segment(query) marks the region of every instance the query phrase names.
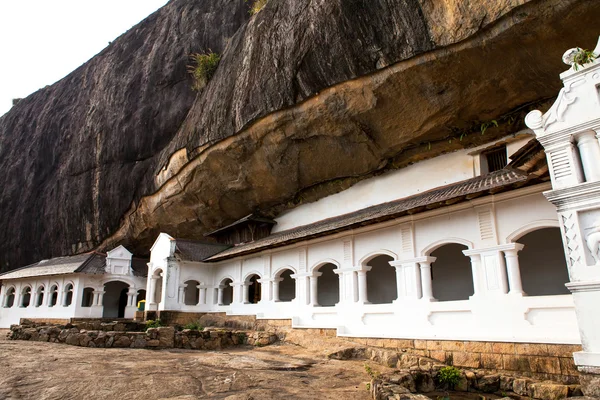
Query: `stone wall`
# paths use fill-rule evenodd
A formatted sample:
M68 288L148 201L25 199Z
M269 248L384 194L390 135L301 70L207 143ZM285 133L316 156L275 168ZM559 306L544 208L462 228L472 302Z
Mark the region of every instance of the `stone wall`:
M366 346L383 348L405 353L425 356L456 367L516 372L522 375L568 383L578 382L579 374L573 360L573 352L582 350L580 345L516 343L496 342L450 341L399 339L358 338L340 337L343 339ZM332 332L323 332L327 335Z
M25 325L15 325L11 326L8 338L12 340L26 340L58 343L86 347L117 348L141 348L154 349L177 348L203 350L216 350L233 346L247 344L257 346L265 346L273 343L278 340L276 335L266 332L253 332L215 328L207 328L201 331L191 330L176 331L173 327L150 328L145 331L137 329L142 325L134 322L127 323L119 322L108 323L97 321L83 322L79 325L70 324L62 325L39 324L28 321ZM125 328L135 326L137 330L129 331Z

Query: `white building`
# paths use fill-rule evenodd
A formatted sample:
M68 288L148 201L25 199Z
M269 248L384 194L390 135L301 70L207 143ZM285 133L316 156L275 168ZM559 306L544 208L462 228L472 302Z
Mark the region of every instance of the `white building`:
M551 187L542 148L527 131L475 149L465 150L432 159L361 183L343 192L297 208L280 217L271 235L226 249L204 243L178 240L162 233L152 248L148 289L148 310L223 311L234 314L253 314L266 318L292 318L296 327L338 328L338 335L374 337L567 343L580 343L573 299L566 287L568 272L562 247L558 216L554 207L542 194ZM251 217L216 233L243 237ZM499 170L481 175L482 164L500 154L503 161ZM507 156L514 159L506 168ZM190 257L203 252L204 257Z
M18 323L21 318L52 320L67 320L71 318L133 318L138 298L145 298L145 291L147 271L146 261L133 258L131 253L121 245L104 255L94 252L68 257L62 257L46 260L0 275L2 286L0 293L0 327L5 328Z
M573 66L574 49L566 53L565 61L572 67L561 75L565 86L548 113L531 112L525 121L531 130L480 147L444 155L361 182L345 191L283 213L275 221L249 216L209 235L232 246L225 250L205 243L176 240L163 232L152 247L148 284L149 310L178 310L184 312L224 311L231 314L252 314L262 318L291 318L294 327L337 328L338 335L387 338L471 340L478 341L571 344L583 344L583 351L575 354L575 361L581 372L600 373L600 322L596 308L600 301L600 104L600 60ZM600 55L600 42L594 53Z

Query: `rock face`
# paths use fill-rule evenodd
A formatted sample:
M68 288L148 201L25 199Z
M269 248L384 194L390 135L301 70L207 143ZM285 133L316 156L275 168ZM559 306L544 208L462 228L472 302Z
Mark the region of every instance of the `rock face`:
M301 201L310 201L344 188L360 179L519 129L521 110L555 95L560 87L557 74L566 68L559 63L562 51L575 46L591 47L595 42L594 23L600 16L600 3L583 0L485 0L473 5L460 1L420 0L361 0L301 1L273 0L252 18L244 0L173 0L63 80L22 100L0 120L0 164L4 172L0 181L0 262L5 268L19 266L38 259L124 244L139 254L146 252L159 231L192 238L255 210L273 214ZM191 83L185 71L189 53L210 49L224 54L220 66L206 88L196 95L190 88ZM502 123L482 137L475 134L482 122L495 119Z

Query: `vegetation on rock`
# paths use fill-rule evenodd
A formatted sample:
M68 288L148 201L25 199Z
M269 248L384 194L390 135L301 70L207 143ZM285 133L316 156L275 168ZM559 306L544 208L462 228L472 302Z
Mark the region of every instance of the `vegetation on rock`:
M448 388L452 389L458 384L460 380L461 374L460 370L455 367L451 366L447 366L440 369L439 372L438 379L441 384L447 385Z
M160 319L156 319L158 320L150 320L146 321L146 330L152 328L156 328L164 326L161 323Z
M268 0L254 0L251 6L249 11L250 15L254 15L256 14L267 4Z
M187 324L184 327L184 329L186 329L198 331L202 331L204 328L200 323L199 321L195 321Z
M219 64L221 57L220 55L209 50L208 53L194 53L190 55L190 57L192 64L188 66L188 72L192 75L193 79L192 89L196 91L203 89L214 74Z

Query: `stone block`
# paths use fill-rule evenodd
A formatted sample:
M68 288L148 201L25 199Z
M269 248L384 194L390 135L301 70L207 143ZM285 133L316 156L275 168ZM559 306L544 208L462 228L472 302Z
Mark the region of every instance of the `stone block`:
M427 349L427 341L425 340L416 340L415 338L414 343L414 348L417 349Z
M131 343L131 341L129 337L125 335L115 337L112 347L119 348L125 348L130 347Z
M515 344L515 350L517 355L526 355L545 356L549 355L548 346L547 344L539 344L523 343Z
M548 344L547 347L548 351L548 355L553 356L569 358L573 358L573 353L576 352L581 351L582 348L581 345L557 344Z
M79 346L80 340L80 335L77 333L69 333L65 340L65 343L69 345L78 346Z
M488 369L502 369L503 367L503 362L502 355L500 354L488 353L483 353L485 354L481 354L481 359L482 367Z
M417 392L422 393L427 393L431 392L435 390L435 384L433 379L430 373L418 371L415 371L413 375L414 380Z
M561 374L566 375L571 375L575 376L579 375L579 373L575 364L574 361L573 357L568 357L562 358L563 357L559 358L559 362L561 371Z
M115 340L115 337L113 336L108 336L106 341L105 343L105 347L108 348L112 347Z
M416 384L414 378L409 372L403 372L392 375L388 378L389 382L404 387L413 393L416 392Z
M442 342L440 341L429 340L428 342L427 340L427 350L442 350Z
M132 344L132 347L137 348L145 348L147 343L144 337L138 336L136 336Z
M513 390L513 386L515 378L511 376L504 375L500 375L500 390L504 392Z
M159 347L160 343L159 340L155 339L149 339L151 340L146 340L146 347Z
M81 334L80 337L79 341L79 345L83 347L88 347L89 344L92 339L88 334Z
M580 373L580 382L582 391L585 396L596 398L600 398L600 375L596 374L584 373Z
M396 367L400 369L414 367L414 366L418 366L419 360L419 356L411 354L404 353L399 355L398 363L397 363Z
M169 348L173 348L174 346L175 329L172 327L158 327L157 330L158 339L160 343L160 347Z
M488 393L492 393L498 391L500 387L500 376L497 374L490 375L486 375L478 379L476 385L477 389L483 392Z
M513 343L492 343L492 351L493 353L504 354L516 354L515 351L515 344Z
M557 375L561 373L559 360L555 357L539 357L533 356L529 358L529 364L531 372L545 373L553 374L557 374Z
M454 366L470 368L480 368L481 364L480 356L478 353L454 352L452 352L452 362Z
M433 359L437 360L441 362L446 362L446 352L441 350L433 350L429 352L429 357Z
M493 351L492 348L492 344L488 342L464 342L464 351L468 352L483 353L490 353Z
M204 347L204 339L201 337L199 337L195 340L194 345L196 349L203 349Z
M523 378L517 378L519 379L514 379L512 388L513 392L521 396L531 396L532 392L530 388L530 387L533 382L531 379Z
M443 341L441 342L442 350L449 351L464 351L464 342L460 341Z
M469 382L465 374L461 374L460 378L458 382L454 387L454 390L457 391L461 391L465 392L468 391L469 386Z
M529 365L529 361L527 357L521 356L503 354L503 369L510 371L529 371L530 366Z
M535 383L531 385L533 392L533 397L537 399L544 400L557 400L566 398L568 395L568 388L566 385L562 385L550 383Z

